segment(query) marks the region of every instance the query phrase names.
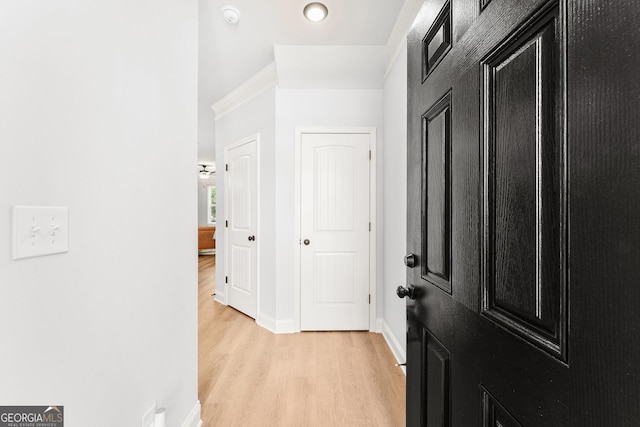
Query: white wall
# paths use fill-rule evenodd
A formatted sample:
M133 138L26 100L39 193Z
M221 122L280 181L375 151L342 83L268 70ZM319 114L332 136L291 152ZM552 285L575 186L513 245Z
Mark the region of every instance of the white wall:
M384 332L398 358L404 359L406 352L406 324L405 301L398 298L394 290L400 285L406 286L406 272L403 260L406 249L407 221L407 110L407 49L405 41L384 82L384 153L383 163L384 173L384 247L383 251L384 273Z
M217 82L209 76L211 71L215 65L215 52L211 51L212 45L211 40L215 40L216 34L214 20L219 18L220 11L212 1L206 0L198 0L199 19L198 34L198 85L199 89L198 108L198 163L211 163L215 162L215 125L214 114L210 107L215 100L207 98L207 94L212 92L211 88L216 86Z
M213 116L213 112L210 107L210 104L205 107L202 101L199 101L198 122L198 164L214 164L216 159L215 152L215 122Z
M276 99L276 205L276 271L278 320L285 331L291 330L294 322L294 262L296 237L294 228L295 220L295 198L294 194L295 182L295 131L297 127L375 127L378 131L378 184L382 186L382 171L383 145L382 128L383 124L382 111L382 90L292 90L278 89ZM382 296L382 229L378 227L378 240L377 269L378 285L377 294ZM382 222L382 199L380 196L377 207L378 223ZM378 296L377 305L378 318L382 315L383 301Z
M260 134L259 150L260 172L259 178L260 230L256 235L260 253L258 319L261 323L271 325L275 322L276 312L275 261L274 242L276 238L276 227L274 203L275 197L275 172L276 168L275 149L275 88L272 87L253 98L241 106L216 120L216 144L217 170L224 171L224 147L255 134ZM222 249L225 241L224 233L217 233L217 256L216 283L224 285L226 255ZM223 172L218 172L217 177L217 210L219 230L223 230L225 203Z
M197 73L197 0L59 0L53 1L7 0L0 2L0 239L0 402L4 405L64 404L67 427L139 426L143 414L154 401L167 408L167 426L180 426L197 404L197 326L196 185ZM67 254L13 261L11 257L11 207L15 205L69 206L70 250Z

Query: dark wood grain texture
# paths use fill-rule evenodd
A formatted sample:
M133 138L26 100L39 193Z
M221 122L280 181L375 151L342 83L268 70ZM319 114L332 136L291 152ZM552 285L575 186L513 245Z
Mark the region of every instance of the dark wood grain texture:
M452 38L451 3L447 0L442 7L432 24L429 30L424 37L422 49L423 59L423 79L425 79L437 66L451 48Z
M572 384L569 404L572 425L600 425L637 426L640 421L640 333L638 329L640 322L640 114L640 57L637 53L640 46L640 9L634 0L604 0L596 2L571 1L568 5L568 61L570 68L568 83L568 151L570 244L569 258L571 299L569 305L571 320L569 362L575 377L582 379Z
M451 413L450 402L450 392L451 388L450 377L450 355L446 348L431 334L425 330L423 337L424 348L422 353L425 355L426 375L424 390L426 394L426 424L430 426L449 426Z
M564 130L565 103L564 90L564 38L559 7L551 5L534 13L530 20L503 42L482 61L484 89L484 138L483 142L484 164L484 245L485 273L483 285L483 313L503 326L566 361L566 237L567 221L565 213L566 187L564 164L566 141Z
M481 270L479 253L480 243L480 213L481 201L480 184L482 180L480 168L481 151L478 146L480 135L480 86L478 68L468 70L464 75L458 77L451 85L456 89L452 92L453 118L456 124L452 128L452 171L451 175L452 185L451 197L452 259L452 294L454 299L471 310L476 311L480 305L480 282L469 278L476 278ZM462 116L465 120L458 120Z
M508 411L508 410L498 403L484 387L481 387L483 399L483 420L482 427L521 427L521 425Z
M447 94L427 111L423 119L423 188L423 241L426 246L422 250L424 260L423 277L442 289L451 293L450 271L451 259L451 216L450 211L451 179L450 174L451 164L451 121L450 94Z
M452 12L456 21L453 30L453 38L455 42L459 41L464 36L466 32L474 23L479 13L480 7L480 0L457 0L452 3Z
M418 299L407 301L407 426L442 425L444 421L428 409L444 401L447 393L441 386L443 369L429 368L441 362L428 343L438 341L448 354L450 425L455 426L637 426L640 422L640 285L640 80L640 9L634 0L588 2L576 0L493 0L487 5L460 0L452 3L452 47L424 80L423 41L445 2L426 0L408 37L408 227L407 252L417 254L418 268L407 269L407 282L420 290ZM442 178L442 167L422 160L431 153L425 139L424 115L450 92L450 294L422 274L431 262L428 251L440 246L441 241L425 242L435 227L447 225L440 217L424 219L430 207L422 202L430 180Z

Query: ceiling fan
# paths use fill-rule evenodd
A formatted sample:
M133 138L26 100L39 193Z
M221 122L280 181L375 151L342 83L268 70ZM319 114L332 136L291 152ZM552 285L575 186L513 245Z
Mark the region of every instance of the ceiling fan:
M208 168L212 166L212 165L199 164L198 166L202 169L199 170L199 177L202 179L206 179L210 177L215 174L215 172L217 171L208 169Z

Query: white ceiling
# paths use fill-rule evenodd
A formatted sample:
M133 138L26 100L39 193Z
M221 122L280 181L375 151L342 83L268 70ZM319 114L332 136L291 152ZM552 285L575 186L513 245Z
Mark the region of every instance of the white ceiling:
M302 15L302 8L312 0L200 0L200 99L211 105L274 61L274 45L385 45L403 4L403 0L323 0L329 10L328 18L319 23L308 22ZM239 9L241 16L238 25L227 24L222 18L221 7L228 4Z
M302 15L303 7L313 0L199 0L199 30L200 34L199 61L199 160L210 163L216 159L213 151L214 125L211 106L274 61L274 45L286 45L289 52L302 45L327 46L385 46L405 0L323 0L329 11L327 19L319 23L308 22ZM232 5L240 11L240 22L236 25L230 25L223 20L221 9L223 5ZM311 72L312 61L307 67ZM322 71L318 68L316 75Z

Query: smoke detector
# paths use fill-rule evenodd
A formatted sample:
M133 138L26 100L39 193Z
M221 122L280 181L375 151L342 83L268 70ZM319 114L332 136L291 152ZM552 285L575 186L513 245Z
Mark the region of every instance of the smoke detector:
M238 23L240 17L240 13L238 9L232 6L228 5L224 6L223 6L221 10L223 15L224 20L228 23L233 25Z

